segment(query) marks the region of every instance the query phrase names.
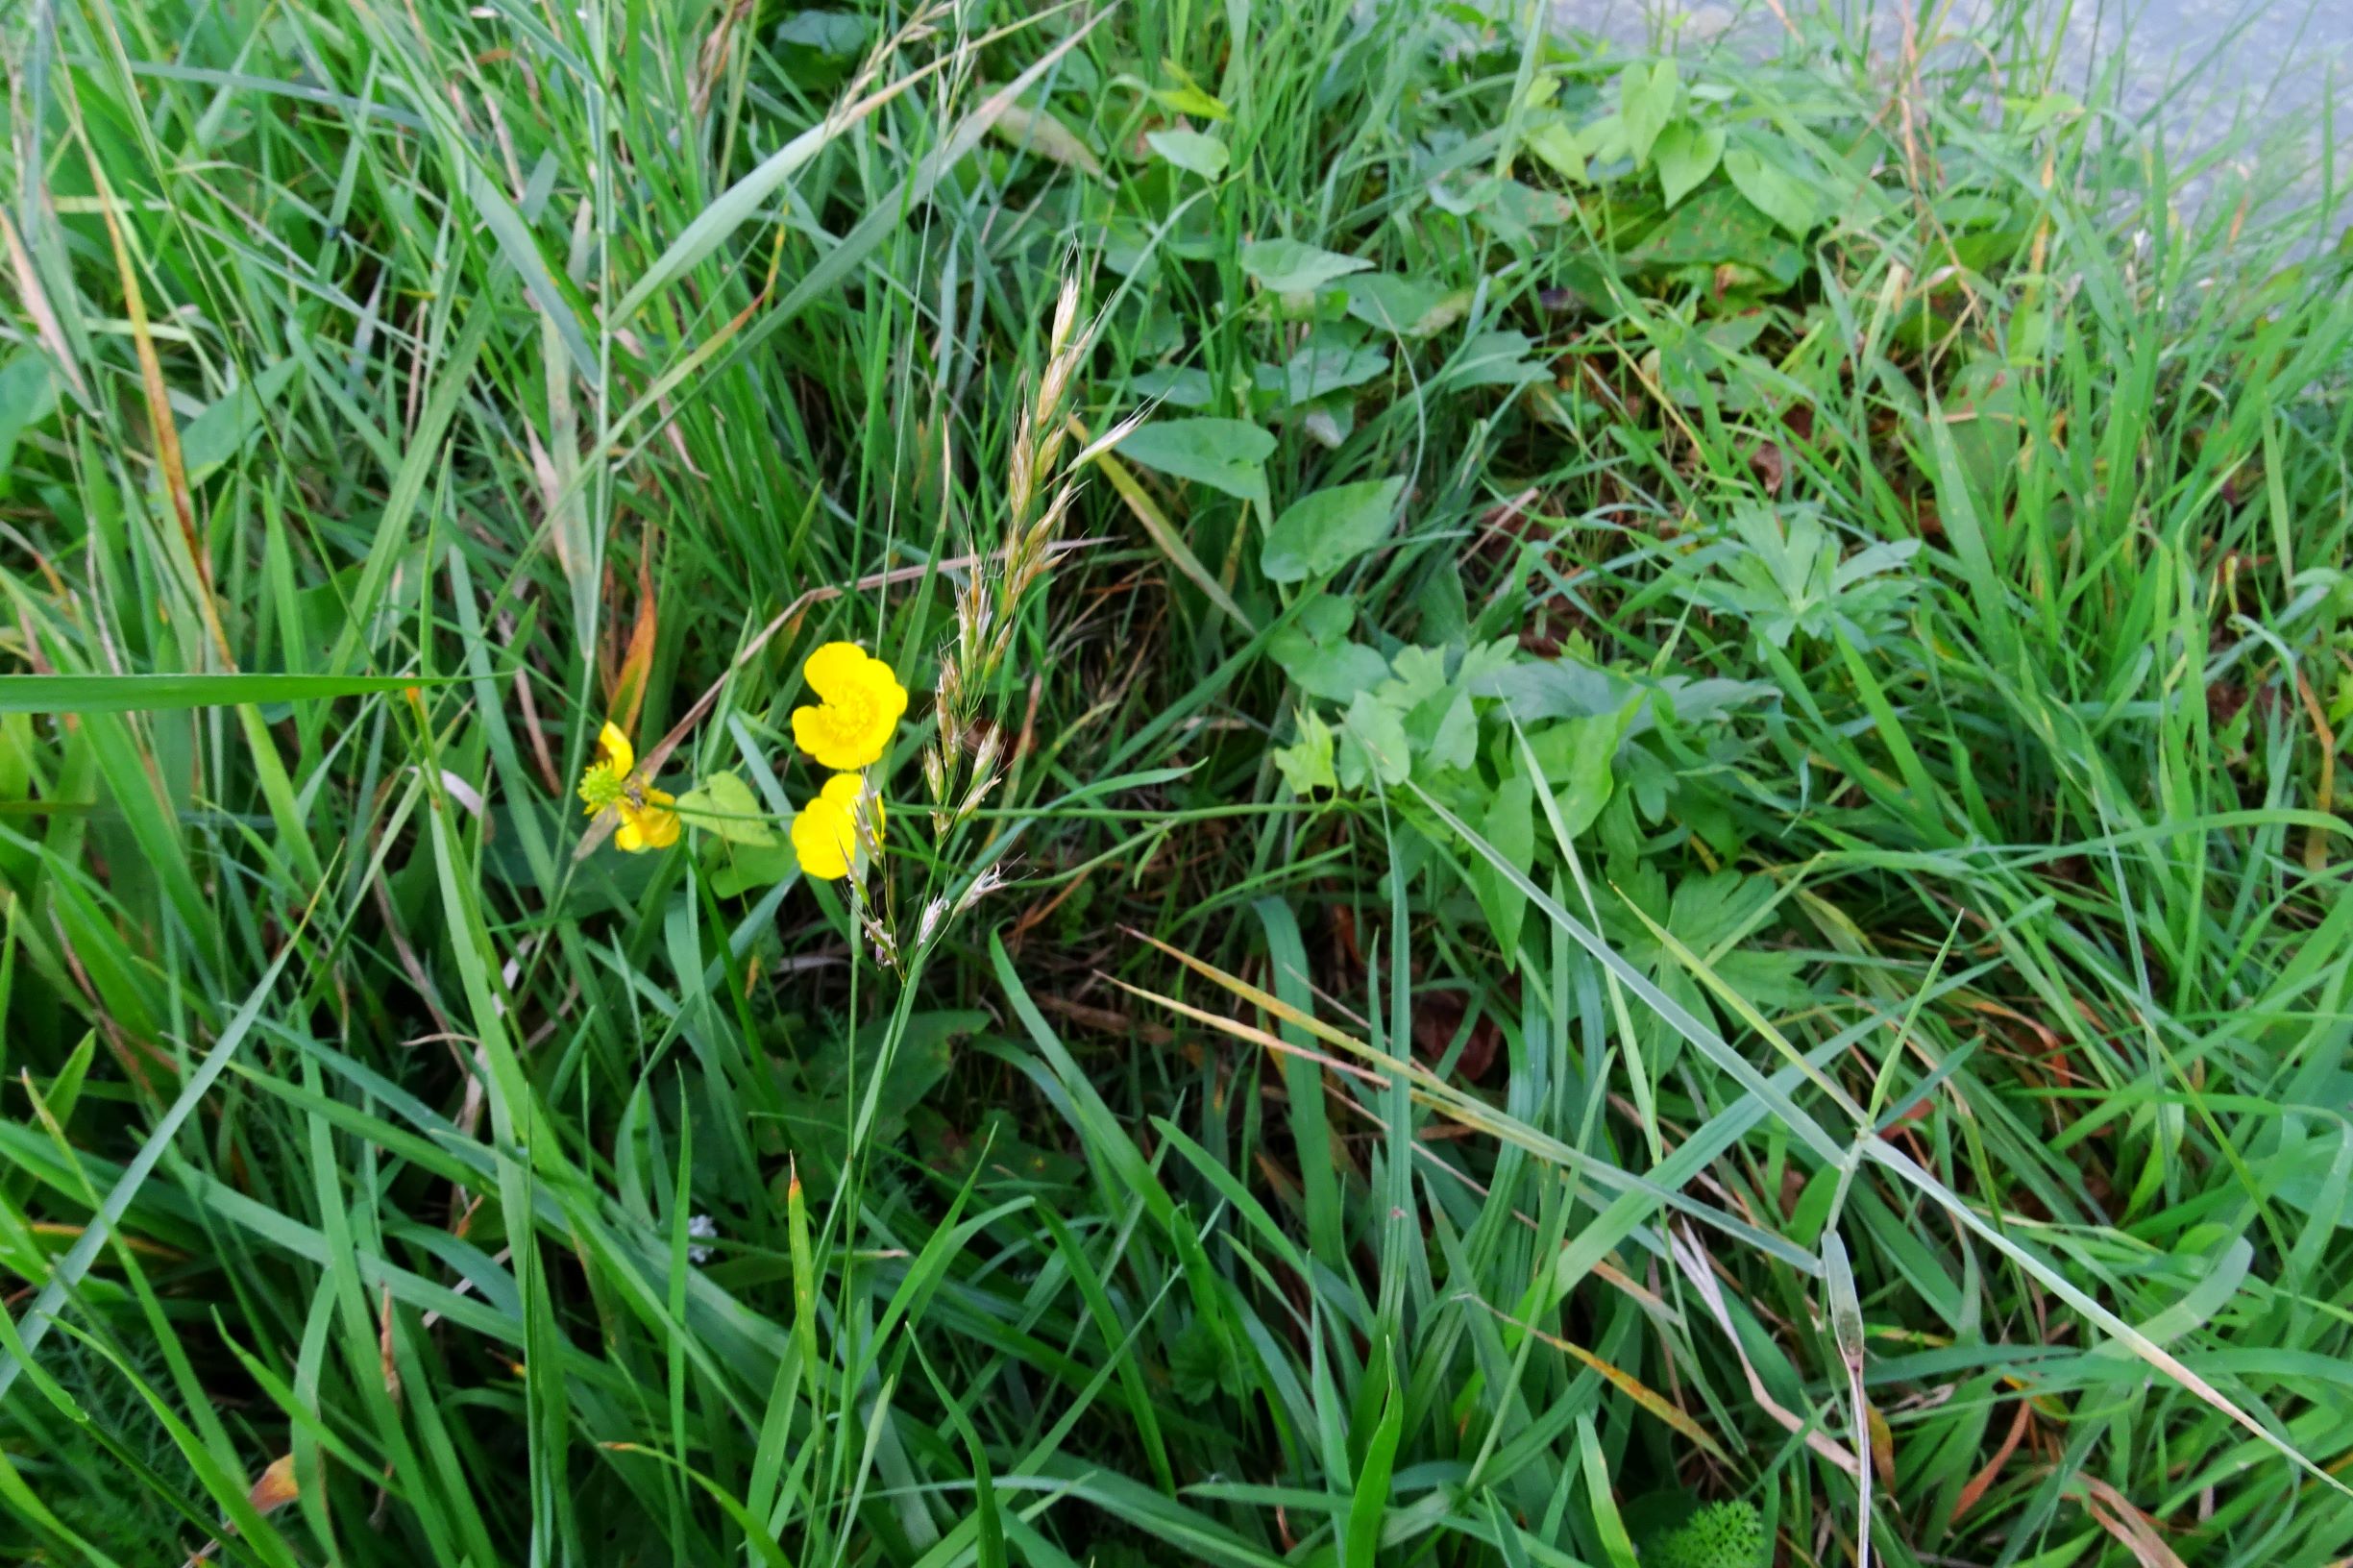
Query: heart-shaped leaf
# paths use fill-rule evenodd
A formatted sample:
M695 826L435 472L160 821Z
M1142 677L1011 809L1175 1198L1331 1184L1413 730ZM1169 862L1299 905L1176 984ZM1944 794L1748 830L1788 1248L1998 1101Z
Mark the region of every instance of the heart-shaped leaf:
M1656 140L1680 110L1682 95L1677 62L1664 59L1649 69L1639 64L1627 66L1619 80L1620 110L1628 136L1629 152L1638 169L1647 163Z
M1726 135L1720 127L1702 128L1689 119L1679 119L1662 132L1654 148L1663 196L1670 210L1713 173L1725 152Z
M1817 206L1808 184L1752 148L1738 146L1724 155L1724 168L1733 184L1747 201L1795 237L1803 237L1819 220Z
M1136 463L1247 500L1265 498L1264 463L1275 448L1275 437L1253 423L1222 418L1203 417L1154 422L1141 427L1121 441L1118 454Z
M1230 156L1224 144L1213 136L1191 131L1158 131L1145 134L1145 140L1160 157L1180 168L1213 182L1222 177L1229 167Z
M778 842L769 821L769 815L748 785L733 772L720 772L706 777L693 790L677 797L674 806L678 816L689 824L710 832L726 841L747 845L769 846Z
M1382 331L1412 337L1428 337L1458 321L1471 303L1472 291L1460 288L1450 293L1426 281L1385 274L1353 279L1347 285L1348 310L1351 317Z
M1270 580L1291 582L1329 575L1379 543L1388 534L1405 482L1401 477L1328 487L1295 501L1273 524L1262 552L1262 570Z
M1242 247L1239 259L1244 270L1269 291L1281 295L1311 294L1316 289L1342 277L1370 267L1369 261L1314 247L1293 239L1282 238L1257 241Z

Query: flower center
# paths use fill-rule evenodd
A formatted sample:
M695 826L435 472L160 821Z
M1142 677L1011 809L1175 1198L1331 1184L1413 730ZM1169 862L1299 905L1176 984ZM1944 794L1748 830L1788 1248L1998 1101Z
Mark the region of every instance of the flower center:
M593 810L602 810L619 804L627 794L628 776L610 763L594 764L584 772L579 788L579 797Z

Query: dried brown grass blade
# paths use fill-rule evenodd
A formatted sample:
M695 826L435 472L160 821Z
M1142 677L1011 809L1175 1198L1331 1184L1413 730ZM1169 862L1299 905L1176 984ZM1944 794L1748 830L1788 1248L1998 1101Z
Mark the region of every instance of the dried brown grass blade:
M1695 1444L1719 1462L1728 1466L1732 1459L1709 1433L1680 1407L1588 1349L1522 1321L1484 1301L1471 1297L1493 1315L1575 1359L1635 1401L1639 1406Z
M175 417L172 412L143 294L115 212L115 201L101 167L86 144L86 156L97 194L96 206L107 229L123 291L162 485L180 527L196 579L200 609L225 669L236 669L214 597L212 571L208 549L196 524Z
M1674 1260L1732 1346L1750 1388L1752 1398L1761 1410L1790 1433L1802 1433L1808 1448L1851 1478L1860 1479L1861 1467L1854 1456L1813 1424L1791 1412L1774 1399L1747 1357L1712 1270L1696 1238L1686 1235L1681 1227L1668 1228Z
M1971 1478L1956 1499L1949 1523L1957 1524L1963 1515L1980 1500L2015 1453L2030 1427L2032 1411L2031 1400L2022 1397L2008 1433L1991 1460Z
M20 233L5 210L0 210L0 237L4 237L20 300L35 324L37 334L52 357L60 373L86 405L90 401L87 387L72 356L59 319L48 300Z
M2144 1568L2186 1568L2181 1559L2160 1534L2154 1522L2108 1482L2080 1474L2075 1479L2083 1488L2086 1512L2124 1547Z

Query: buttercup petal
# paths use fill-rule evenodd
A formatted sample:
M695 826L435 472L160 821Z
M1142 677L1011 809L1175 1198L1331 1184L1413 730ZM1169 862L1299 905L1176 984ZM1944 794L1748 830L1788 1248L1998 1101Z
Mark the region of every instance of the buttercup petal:
M791 839L803 874L818 880L838 880L849 874L855 843L855 827L849 810L821 794L803 806L792 824Z
M827 702L838 701L859 687L866 666L873 662L863 648L852 642L836 641L823 645L812 652L804 663L803 675L811 689Z
M838 711L828 706L804 705L793 709L792 727L796 747L826 766L846 766L835 761L835 757L853 748L843 734Z
M633 747L625 735L608 720L602 726L598 741L601 761L610 765L617 773L625 775L634 768L635 762Z
M644 844L650 848L665 848L676 843L680 834L680 821L675 813L665 809L650 807L633 809L629 814Z
M804 662L804 675L821 701L795 708L792 718L796 746L827 768L844 772L868 767L881 758L910 700L887 663L869 655L854 643L837 642L821 646Z

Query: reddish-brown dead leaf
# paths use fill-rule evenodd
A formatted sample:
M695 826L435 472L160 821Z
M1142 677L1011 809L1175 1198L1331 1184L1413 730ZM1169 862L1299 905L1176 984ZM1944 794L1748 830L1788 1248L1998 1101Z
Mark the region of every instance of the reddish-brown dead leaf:
M2078 1475L2076 1479L2081 1485L2086 1511L2125 1548L2144 1568L2186 1568L2181 1559L2160 1534L2156 1523L2108 1483L2089 1476Z
M600 659L608 718L626 734L634 734L644 697L657 632L657 611L650 579L650 559L653 540L650 529L642 545L637 565L637 603L625 645L613 640L621 622L617 614L606 619L607 638ZM606 575L607 602L615 598L610 570Z
M2030 1427L2032 1410L2030 1402L2022 1398L2019 1401L2010 1430L1995 1455L1966 1484L1956 1499L1949 1523L1957 1524L1961 1518L1988 1490L2018 1448Z
M1416 1051L1427 1063L1440 1062L1461 1030L1467 1007L1462 992L1434 989L1415 993L1411 1034ZM1483 1011L1473 1024L1457 1067L1458 1074L1463 1082L1481 1082L1491 1066L1501 1042L1500 1029Z

